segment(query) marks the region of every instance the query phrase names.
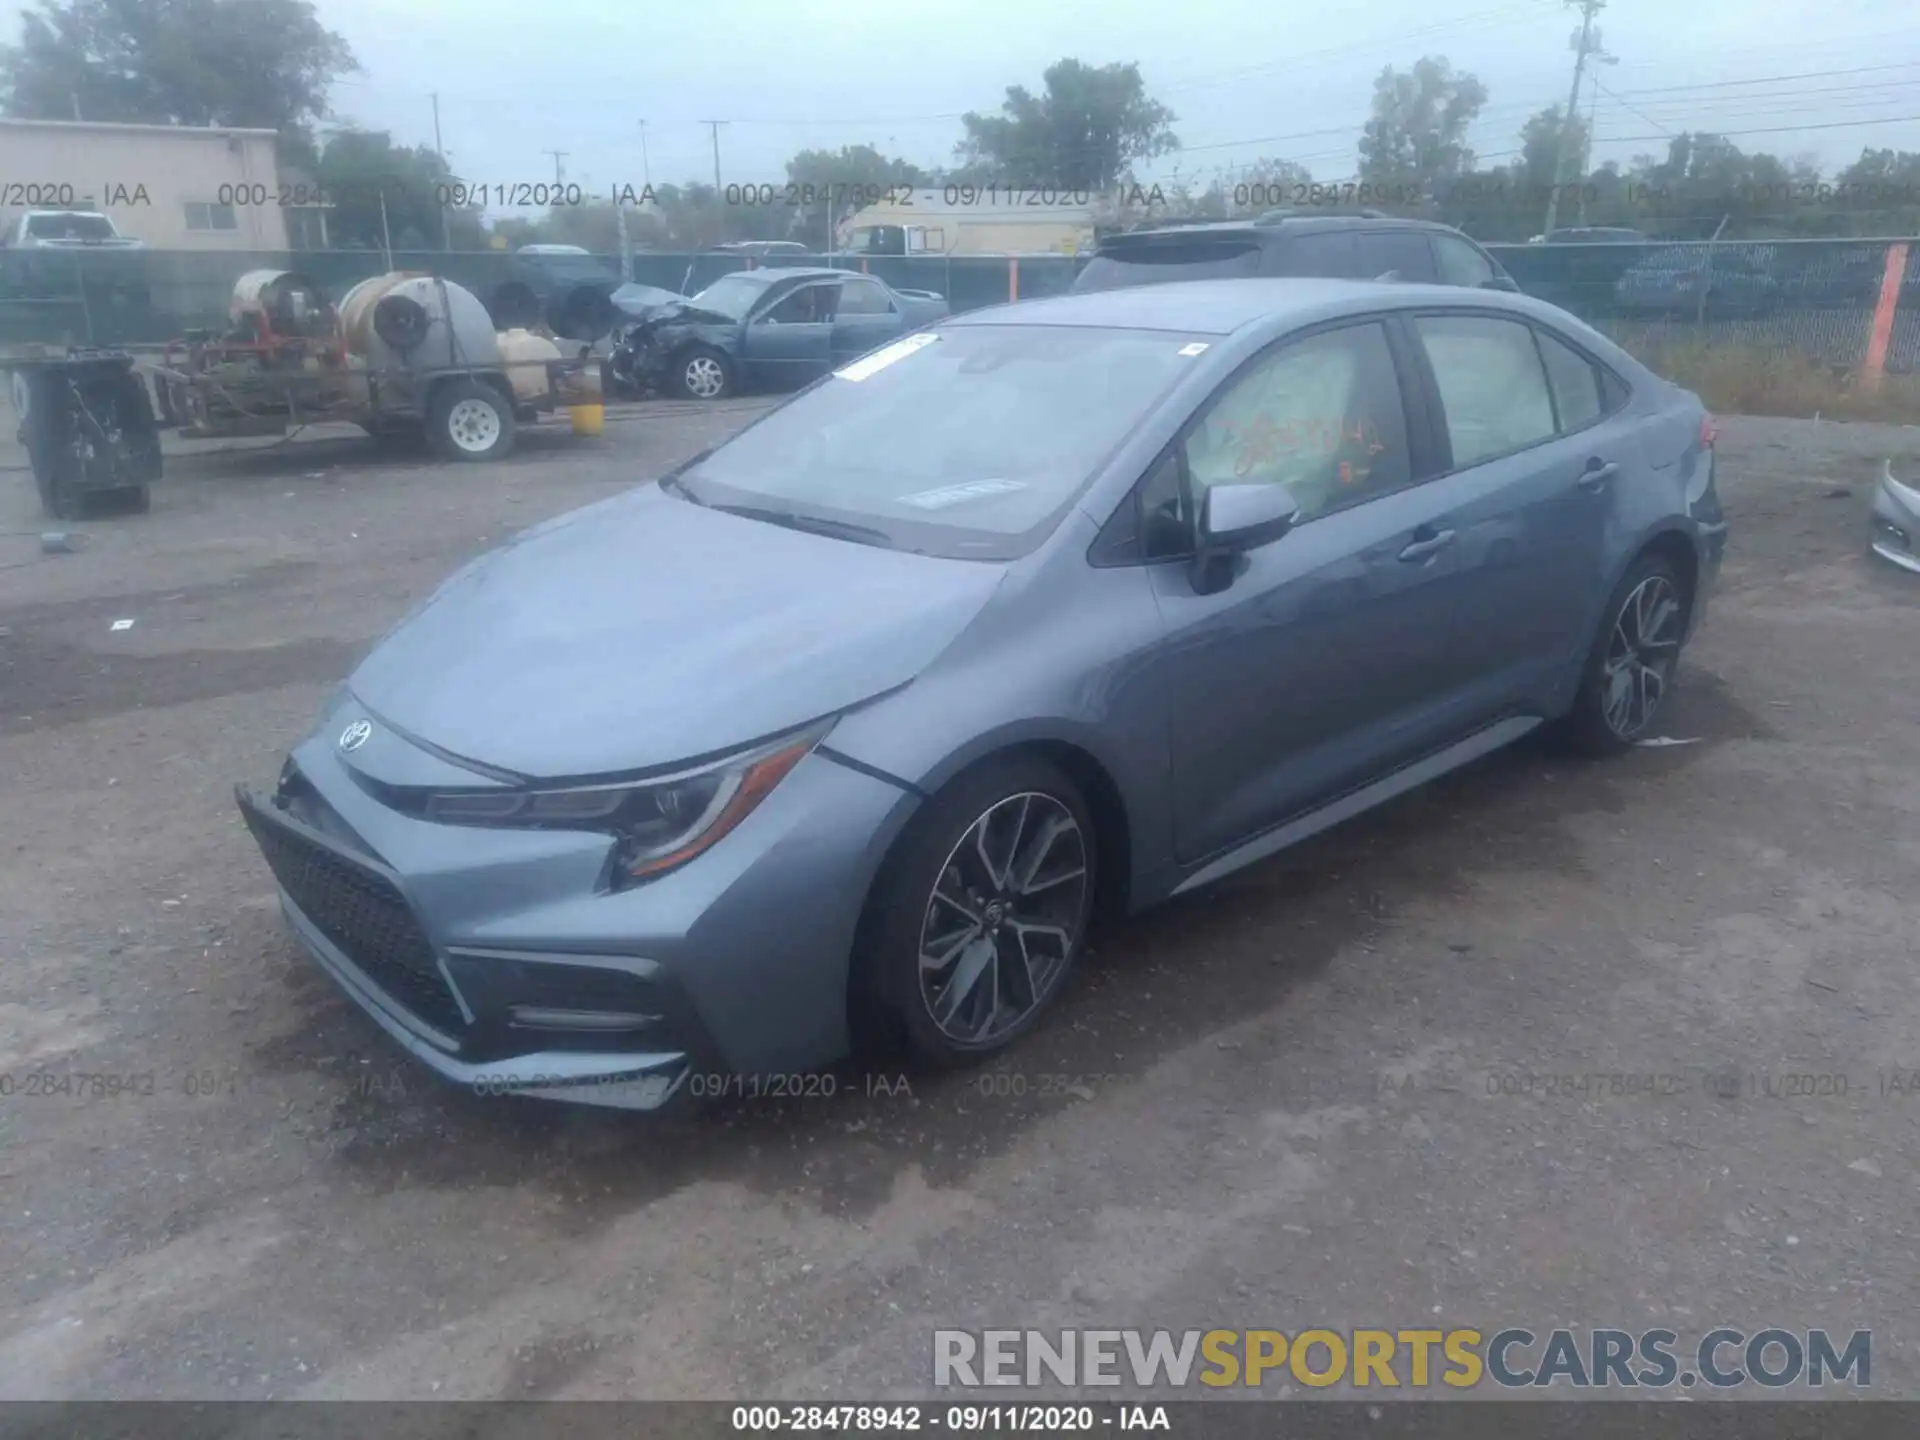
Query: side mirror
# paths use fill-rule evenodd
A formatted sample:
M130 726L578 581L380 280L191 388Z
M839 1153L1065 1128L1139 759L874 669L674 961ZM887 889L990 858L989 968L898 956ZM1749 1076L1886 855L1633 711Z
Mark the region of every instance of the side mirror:
M1213 593L1231 582L1231 558L1278 540L1296 524L1299 511L1290 493L1283 486L1271 484L1212 485L1205 492L1199 520L1199 534L1192 565L1193 586L1198 593Z
M1520 293L1520 286L1507 274L1497 274L1482 287L1510 293Z

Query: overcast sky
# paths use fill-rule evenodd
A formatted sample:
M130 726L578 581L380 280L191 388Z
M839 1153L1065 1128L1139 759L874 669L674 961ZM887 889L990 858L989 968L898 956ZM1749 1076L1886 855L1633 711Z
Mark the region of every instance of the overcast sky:
M1326 180L1350 176L1373 77L1383 67L1441 54L1486 82L1491 98L1471 139L1487 161L1515 149L1519 124L1537 108L1566 100L1577 15L1558 0L1366 0L1354 5L1275 5L1272 0L1180 0L1179 4L1076 0L900 0L856 5L819 0L459 0L318 0L320 19L349 41L364 68L335 90L337 119L391 131L400 142L433 142L432 93L438 91L442 143L457 174L487 184L553 179L557 148L568 178L603 192L615 182L711 180L714 165L707 119L729 121L718 133L724 181L777 181L794 150L866 142L929 167L950 161L962 110L995 110L1011 82L1038 88L1043 68L1059 57L1140 63L1151 94L1175 110L1182 151L1153 167L1154 176L1198 179L1268 156L1296 159ZM1920 150L1920 4L1906 0L1612 0L1599 18L1606 48L1619 62L1598 69L1598 159L1665 151L1662 135L1686 128L1728 131L1743 148L1818 157L1831 171L1870 145ZM8 31L22 4L4 0Z

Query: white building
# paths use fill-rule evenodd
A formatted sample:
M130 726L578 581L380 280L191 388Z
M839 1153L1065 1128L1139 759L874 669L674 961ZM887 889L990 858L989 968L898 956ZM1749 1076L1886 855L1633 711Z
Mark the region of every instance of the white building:
M948 185L900 192L858 211L837 227L838 244L853 252L964 255L973 254L1072 253L1092 245L1099 194L1040 188L1024 191L980 185Z
M274 130L0 119L0 228L24 209L88 209L106 212L120 231L160 250L219 251L275 251L324 245L324 211L309 179L282 176L277 162Z

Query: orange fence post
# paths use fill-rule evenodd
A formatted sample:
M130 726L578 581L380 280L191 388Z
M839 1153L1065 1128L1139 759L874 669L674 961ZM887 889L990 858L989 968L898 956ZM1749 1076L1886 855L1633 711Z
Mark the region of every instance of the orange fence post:
M1010 258L1009 273L1009 302L1017 302L1019 298L1019 260L1017 256Z
M1896 311L1904 278L1909 252L1908 243L1900 242L1889 246L1883 273L1882 285L1872 322L1866 354L1861 367L1860 380L1864 389L1873 390L1878 388L1884 376L1886 356L1890 346Z

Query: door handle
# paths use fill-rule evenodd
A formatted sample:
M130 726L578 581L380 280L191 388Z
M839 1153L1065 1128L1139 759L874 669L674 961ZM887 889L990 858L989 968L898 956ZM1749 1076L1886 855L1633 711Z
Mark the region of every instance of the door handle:
M1582 489L1592 491L1600 489L1618 474L1619 466L1611 461L1602 463L1592 463L1582 472L1578 482Z
M1398 557L1400 561L1409 563L1425 560L1451 544L1457 534L1453 529L1423 534L1419 531L1415 532L1418 538L1401 550Z

